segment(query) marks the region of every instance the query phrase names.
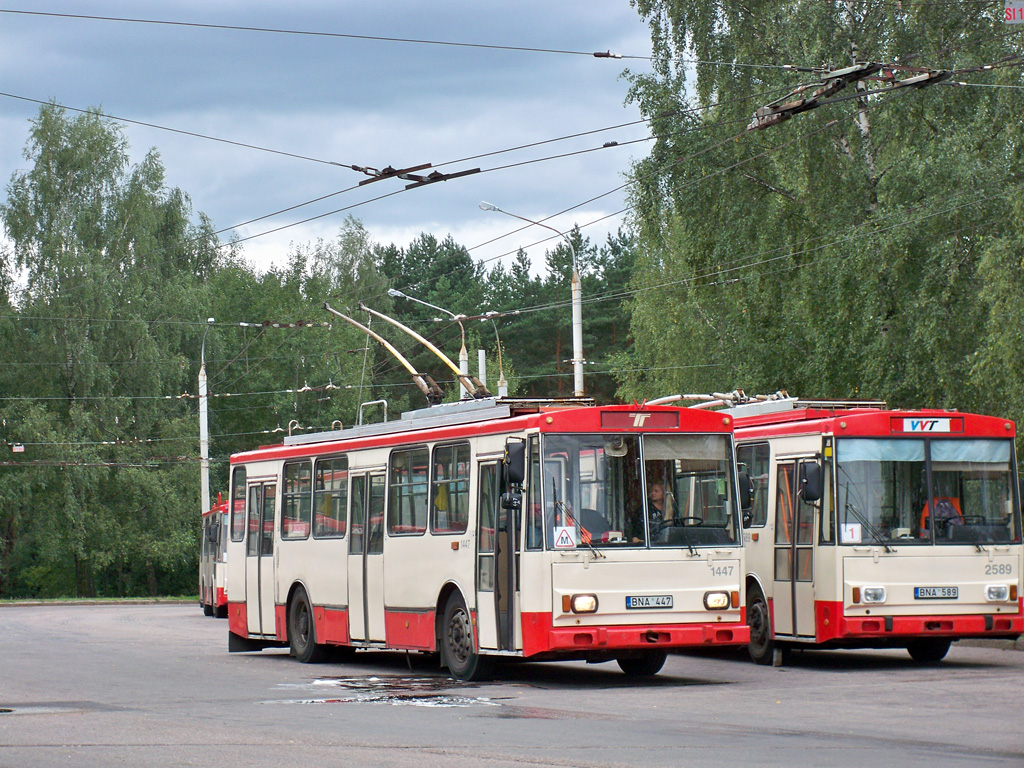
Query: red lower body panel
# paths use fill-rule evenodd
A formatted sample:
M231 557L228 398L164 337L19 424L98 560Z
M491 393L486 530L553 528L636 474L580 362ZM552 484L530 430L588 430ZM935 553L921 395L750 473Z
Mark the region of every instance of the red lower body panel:
M901 637L910 638L926 636L959 637L1011 637L1024 633L1024 615L1019 604L1017 614L998 614L910 615L847 617L843 615L843 603L819 601L815 604L816 638L819 643L834 641Z
M524 613L522 617L523 625L523 653L525 657L547 652L571 652L611 650L669 649L715 645L737 645L749 642L749 629L744 622L686 624L553 627L551 613Z
M242 603L229 603L228 606L229 631L243 638L248 636L248 630L246 605L243 601Z
M385 622L386 642L388 647L397 649L435 651L435 611L419 611L385 610Z
M347 609L320 607L313 608L317 642L324 644L346 644L350 642L348 613Z

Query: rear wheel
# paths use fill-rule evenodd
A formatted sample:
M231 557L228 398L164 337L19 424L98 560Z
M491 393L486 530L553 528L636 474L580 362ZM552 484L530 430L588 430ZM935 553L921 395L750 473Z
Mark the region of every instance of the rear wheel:
M951 642L949 639L937 638L925 638L912 641L908 643L907 649L911 657L919 663L926 664L936 663L942 660L948 652Z
M213 606L209 604L204 602L202 606L203 608L203 612L205 616L214 616L214 610Z
M750 638L748 646L748 651L751 658L756 664L769 665L773 663L775 644L771 626L771 618L767 601L760 589L755 587L751 589L748 599L747 610L747 622L750 629Z
M315 624L309 599L304 589L300 588L296 592L289 606L288 617L288 640L292 655L302 663L317 663L323 661L326 656L327 647L316 644Z
M493 671L494 661L493 657L480 655L476 650L471 616L462 597L456 594L449 599L445 609L441 630L442 651L445 664L453 676L460 680L471 681L489 679Z
M634 677L648 677L657 674L662 668L667 658L667 651L650 651L638 656L621 657L616 659L616 663L627 676Z

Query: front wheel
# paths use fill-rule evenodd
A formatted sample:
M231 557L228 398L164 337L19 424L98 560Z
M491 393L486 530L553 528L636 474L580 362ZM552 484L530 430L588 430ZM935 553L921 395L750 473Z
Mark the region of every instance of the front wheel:
M288 616L288 639L291 652L296 659L303 663L319 663L325 659L327 649L323 646L316 643L315 625L310 603L305 590L300 588L296 592L289 607Z
M751 658L757 665L769 665L773 664L775 644L771 626L771 619L767 600L759 589L755 588L750 591L747 608L747 622L750 629L750 638L748 646L748 651Z
M939 638L924 638L911 641L908 644L907 649L910 655L916 662L924 664L932 664L940 661L947 655L951 642L949 639Z
M444 613L441 632L442 651L444 662L453 676L459 680L474 681L489 679L493 671L494 658L476 653L472 621L471 617L463 599L458 595L453 595L448 601Z
M638 656L619 657L616 661L621 670L629 677L648 677L657 674L662 668L667 658L667 651L650 651Z

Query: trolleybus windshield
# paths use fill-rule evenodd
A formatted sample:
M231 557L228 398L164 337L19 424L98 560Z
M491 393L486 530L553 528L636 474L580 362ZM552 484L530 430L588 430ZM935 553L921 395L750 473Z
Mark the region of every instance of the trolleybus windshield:
M1015 513L1011 441L988 439L841 439L836 442L837 509L841 544L893 543L910 544L994 544L1020 541L1020 517Z
M548 435L542 437L543 471L541 476L546 545L548 549L619 547L688 547L736 545L738 532L729 437L720 435ZM539 515L532 516L536 524L540 524Z

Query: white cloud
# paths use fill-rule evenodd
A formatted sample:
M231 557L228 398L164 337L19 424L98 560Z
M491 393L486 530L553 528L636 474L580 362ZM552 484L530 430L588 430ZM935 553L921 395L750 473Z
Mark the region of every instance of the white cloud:
M7 92L81 108L100 104L109 114L325 160L376 167L439 163L637 120L637 110L623 107L627 84L618 78L624 62L593 57L27 16L4 14L0 26L0 70ZM500 170L491 169L536 158L600 147L606 141L624 142L646 135L642 125L441 167L444 173L478 167L487 172L400 193L372 203L363 201L403 189L405 182L395 179L376 182L237 230L242 238L353 205L357 207L244 242L245 257L262 266L282 262L293 243L335 237L348 212L363 221L375 241L403 245L422 232L451 236L468 248L516 228L515 221L476 208L482 198L528 218L544 218L621 185L631 158L645 155L646 144L614 148ZM570 0L556 4L532 0L510 4L450 2L217 2L134 3L97 0L53 0L46 10L74 14L120 16L583 51L607 50L642 56L650 51L646 29L625 0ZM160 152L170 185L182 188L218 228L225 228L356 185L366 177L346 169L128 124L125 129L137 159L154 145ZM20 154L38 105L5 98L0 127L0 180L26 165ZM548 222L564 230L623 208L622 191ZM476 258L489 259L544 238L545 231L534 229L473 251ZM597 244L620 225L615 218L584 232ZM543 256L543 245L530 254L536 260Z

